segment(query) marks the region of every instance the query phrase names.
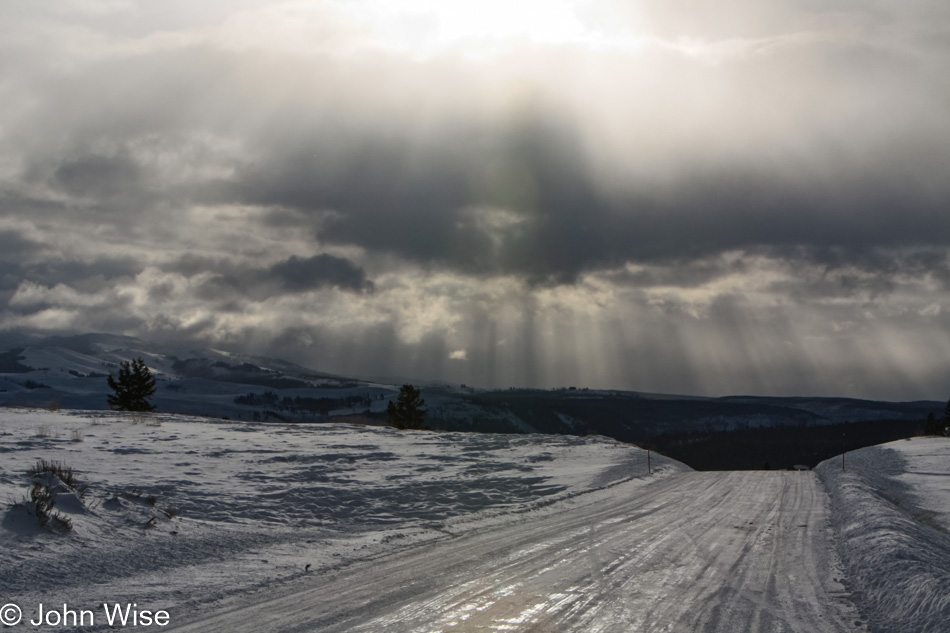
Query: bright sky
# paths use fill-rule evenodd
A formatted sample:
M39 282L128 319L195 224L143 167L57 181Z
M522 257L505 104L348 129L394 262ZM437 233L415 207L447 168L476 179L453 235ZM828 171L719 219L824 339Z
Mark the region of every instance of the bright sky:
M950 5L940 0L865 2L631 0L442 2L435 0L189 1L77 0L49 3L12 0L0 17L0 329L53 333L102 331L275 355L337 373L435 378L486 386L589 386L690 393L833 394L885 398L944 398L950 357L950 121L947 117Z
M624 22L625 17L604 2L577 2L570 0L485 0L478 2L447 2L436 0L403 0L396 2L381 0L341 1L332 5L357 23L367 26L383 45L418 55L429 56L452 52L477 57L482 57L503 52L520 45L554 45L597 49L607 47L628 48L635 44L637 37Z

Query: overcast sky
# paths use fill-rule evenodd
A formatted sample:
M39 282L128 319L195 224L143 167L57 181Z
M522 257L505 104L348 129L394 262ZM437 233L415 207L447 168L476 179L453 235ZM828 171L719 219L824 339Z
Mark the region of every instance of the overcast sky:
M701 394L838 395L887 399L946 398L950 392L950 5L946 0L726 0L704 3L682 0L353 0L263 1L3 0L0 26L0 329L49 332L108 332L283 357L328 372L437 378L481 386L583 386Z

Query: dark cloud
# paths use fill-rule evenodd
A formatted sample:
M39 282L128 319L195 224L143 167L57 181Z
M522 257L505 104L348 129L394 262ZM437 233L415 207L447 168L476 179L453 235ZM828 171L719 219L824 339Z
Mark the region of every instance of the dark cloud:
M245 295L256 300L262 300L278 295L300 293L327 287L332 287L351 292L372 292L375 286L368 278L365 271L348 259L325 254L320 254L305 258L293 256L266 267L260 268L223 258L218 259L188 254L164 266L164 270L192 277L206 273L213 273L199 288L199 296L211 300L223 300Z
M630 262L703 258L722 251L780 247L840 248L839 257L859 256L863 249L882 247L950 247L950 215L944 212L950 184L930 183L942 192L923 191L916 181L882 163L863 174L848 173L854 166L842 165L837 174L823 174L791 180L783 173L723 166L678 176L671 187L661 189L646 183L620 196L599 191L577 144L552 142L544 125L518 131L522 138L510 141L511 130L493 129L484 133L497 139L498 148L471 147L469 154L452 156L433 148L412 148L407 140L396 140L368 150L366 156L340 158L339 177L323 183L316 167L306 168L309 158L274 150L271 170L240 174L242 186L254 191L245 201L281 205L318 214L316 235L321 241L391 253L419 262L445 265L469 274L517 274L572 282L578 274ZM931 158L947 164L950 156L944 152ZM458 138L445 138L446 145L459 145ZM485 165L501 166L494 175ZM420 166L407 171L406 161ZM326 145L314 138L313 147Z
M27 237L21 231L5 229L7 230L0 230L0 260L11 263L20 262L26 256L34 254L43 248L43 244Z
M607 201L596 192L581 158L579 144L569 125L559 125L540 112L538 119L522 115L512 122L468 122L427 144L398 134L382 138L362 138L362 131L349 138L313 137L301 142L302 148L271 147L267 151L271 158L266 167L250 166L236 176L238 200L289 207L314 214L315 234L323 242L364 247L370 251L390 253L420 263L444 264L467 274L523 274L536 278L573 279L578 273L607 263L615 264L628 254L616 247L623 239L612 235L617 228L629 233L622 217L614 217ZM323 164L335 165L331 170L320 169Z
M23 191L21 183L17 183L17 187L0 187L0 217L57 218L67 217L70 210L69 204L61 199L54 199L48 196L33 195L31 192Z
M267 272L268 277L277 281L287 290L293 292L302 292L327 286L331 286L346 290L357 291L372 290L373 284L367 278L365 271L347 259L324 254L320 254L307 258L293 256L270 267Z
M840 247L802 247L773 249L770 256L795 268L794 277L769 285L771 291L803 301L832 297L870 300L916 284L936 283L946 290L950 279L950 254L947 250L929 248L905 250L871 247L866 248Z
M192 277L201 273L208 272L213 272L224 275L232 274L236 274L238 268L231 261L223 258L217 258L191 253L187 253L170 262L165 263L160 268L165 271L177 273L187 277Z
M33 282L48 286L63 283L83 292L95 293L102 289L113 286L117 279L125 277L134 277L144 269L144 263L132 257L113 257L109 256L89 261L74 261L52 260L40 262L24 268L23 278Z
M136 185L141 176L141 169L134 159L124 152L110 156L90 154L65 161L57 167L53 174L55 184L68 192L83 196L94 196L100 198L109 197Z
M9 302L18 288L25 282L45 287L66 286L81 293L92 295L107 293L114 288L120 279L128 281L143 270L144 265L133 258L119 257L104 257L87 261L69 261L43 257L4 266L0 274L0 306L10 307ZM17 246L30 248L30 254L36 254L38 247L30 241L16 238L4 245L2 233L0 236L0 248L5 252L15 254ZM21 313L34 313L57 305L54 298L44 302L9 308ZM124 308L123 304L114 304L117 310Z
M329 243L358 244L370 250L389 252L420 262L443 264L468 274L518 274L540 279L571 280L579 273L619 259L607 238L612 227L605 225L605 201L598 196L579 157L579 148L562 129L543 120L519 120L513 125L459 134L462 138L441 139L447 146L467 148L466 155L454 156L425 148L413 158L422 167L409 174L384 174L408 152L394 148L377 156L377 161L361 166L358 200L348 199L349 186L340 189L335 208L341 211L326 221L317 235ZM481 143L466 143L469 138L481 138Z

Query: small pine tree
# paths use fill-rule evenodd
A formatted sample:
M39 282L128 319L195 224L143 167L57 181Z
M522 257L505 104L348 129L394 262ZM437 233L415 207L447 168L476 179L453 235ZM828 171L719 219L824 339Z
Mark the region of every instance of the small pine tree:
M107 379L109 387L114 391L116 395L108 395L108 401L111 410L135 411L152 411L156 408L147 400L155 394L155 380L142 358L138 358L131 362L125 361L120 364L118 379L114 379L110 374Z
M406 384L401 387L396 402L390 401L387 408L388 422L393 427L401 430L414 429L425 429L425 419L426 411L421 408L426 403L421 398L421 391L410 384Z
M940 425L933 411L929 412L925 422L923 434L926 435L934 435L938 434Z
M946 407L945 405L944 413L939 425L938 433L946 436L950 436L950 400L948 400Z

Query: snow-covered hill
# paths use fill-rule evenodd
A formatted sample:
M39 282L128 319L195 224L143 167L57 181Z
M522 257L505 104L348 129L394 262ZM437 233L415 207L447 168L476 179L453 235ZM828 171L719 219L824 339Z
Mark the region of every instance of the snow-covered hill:
M384 411L387 401L397 392L393 387L327 374L278 359L234 354L214 349L190 349L153 343L134 338L102 334L51 337L5 334L0 337L0 405L80 409L106 409L108 389L106 376L117 371L120 363L142 357L156 377L157 389L153 402L161 411L237 419L304 420L327 419L332 415ZM240 404L235 400L251 395L264 397L249 404ZM296 401L298 406L290 407L289 401Z

